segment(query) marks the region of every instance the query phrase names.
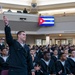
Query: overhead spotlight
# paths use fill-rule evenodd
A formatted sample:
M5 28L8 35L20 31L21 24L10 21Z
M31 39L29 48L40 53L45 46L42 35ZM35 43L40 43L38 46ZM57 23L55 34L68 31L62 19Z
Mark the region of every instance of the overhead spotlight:
M62 35L63 34L59 34L60 38Z

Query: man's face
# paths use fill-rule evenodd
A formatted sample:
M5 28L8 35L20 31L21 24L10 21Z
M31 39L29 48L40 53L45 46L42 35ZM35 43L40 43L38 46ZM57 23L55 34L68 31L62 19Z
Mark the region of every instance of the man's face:
M32 55L36 54L35 53L35 50L31 50L30 53Z
M62 60L66 60L67 59L66 54L63 54L61 58Z
M7 50L8 49L3 49L2 52L3 55L8 55Z
M0 43L3 43L5 41L1 39L0 38Z
M65 50L64 53L67 54L68 54L68 50Z
M54 55L58 55L58 51L56 49L54 52Z
M74 57L75 57L75 51L72 51L72 52L71 56Z
M22 40L24 43L26 40L26 33L24 32L20 32L22 33L18 35L18 39Z
M50 53L46 53L45 58L47 60L51 59L50 58Z

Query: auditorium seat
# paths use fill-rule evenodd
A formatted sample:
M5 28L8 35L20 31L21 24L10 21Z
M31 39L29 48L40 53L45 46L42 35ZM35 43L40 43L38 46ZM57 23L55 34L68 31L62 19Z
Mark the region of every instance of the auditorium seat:
M3 70L1 73L1 75L8 75L8 70Z

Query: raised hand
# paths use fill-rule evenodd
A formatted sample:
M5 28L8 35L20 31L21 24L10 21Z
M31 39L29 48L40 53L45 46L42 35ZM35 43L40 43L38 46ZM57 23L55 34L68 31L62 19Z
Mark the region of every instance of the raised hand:
M3 20L6 26L10 25L9 24L9 22L7 18L5 17L7 16L3 16Z

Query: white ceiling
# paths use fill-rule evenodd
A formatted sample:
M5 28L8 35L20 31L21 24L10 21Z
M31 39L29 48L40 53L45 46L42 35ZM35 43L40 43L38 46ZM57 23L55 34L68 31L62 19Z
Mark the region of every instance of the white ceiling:
M9 1L5 0L0 0L1 3L5 3L14 4L21 5L25 5L30 6L30 5L32 1L30 0L7 0Z
M2 6L4 10L5 8L6 10L10 8L10 9L19 10L24 10L22 9L27 8L28 11L30 11L31 3L34 2L35 3L36 2L38 6L38 13L41 14L48 15L46 14L50 15L59 14L63 14L64 12L67 13L75 13L75 0L0 0L0 6Z
M35 1L39 4L37 5L48 5L57 4L64 3L75 2L75 0L37 0Z
M75 2L75 0L7 0L9 1L5 0L0 0L1 3L6 3L15 4L22 5L26 5L30 6L32 1L35 1L36 2L38 6L47 5L57 4L64 3Z

